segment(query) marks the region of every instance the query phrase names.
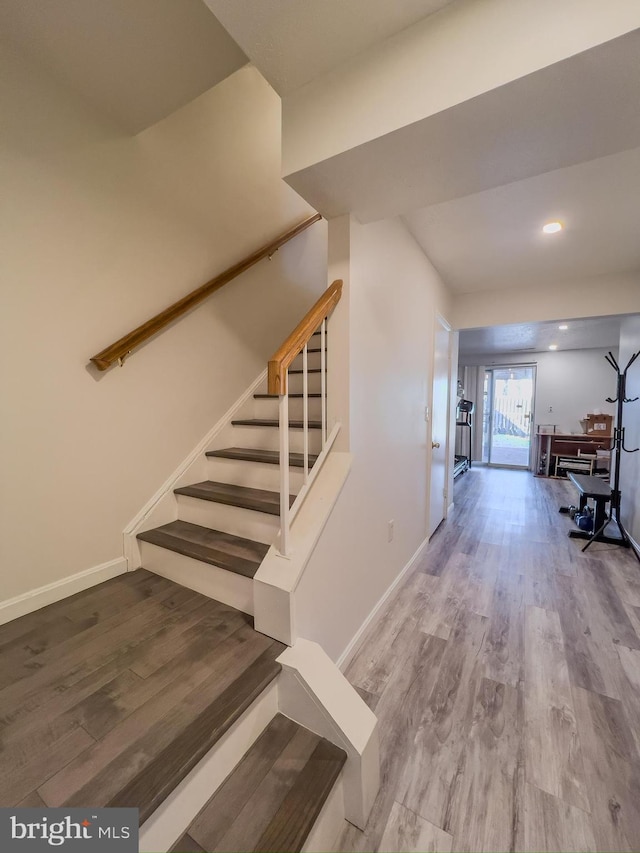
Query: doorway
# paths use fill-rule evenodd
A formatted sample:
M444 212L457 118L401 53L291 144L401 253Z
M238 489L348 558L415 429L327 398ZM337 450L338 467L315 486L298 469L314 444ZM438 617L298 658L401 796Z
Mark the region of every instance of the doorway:
M507 365L485 369L483 419L483 461L490 465L514 468L531 468L531 452L532 424L534 420L533 408L535 395L535 366Z
M447 487L448 475L448 459L450 408L450 372L451 358L450 354L451 326L441 317L436 315L434 339L432 386L430 440L431 444L429 517L428 524L428 535L431 536L446 516L448 501Z

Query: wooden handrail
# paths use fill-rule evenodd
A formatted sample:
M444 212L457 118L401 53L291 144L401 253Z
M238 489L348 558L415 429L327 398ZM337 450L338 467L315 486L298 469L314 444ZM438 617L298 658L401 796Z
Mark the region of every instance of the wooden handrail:
M320 324L331 312L342 296L343 280L336 280L328 287L298 325L274 354L268 363L268 393L274 395L285 395L287 390L287 370L292 362L312 336Z
M123 363L124 359L137 347L205 299L211 294L265 257L270 256L283 245L322 218L321 214L315 214L261 248L242 261L234 265L175 303L89 359L99 370L104 371L116 362Z

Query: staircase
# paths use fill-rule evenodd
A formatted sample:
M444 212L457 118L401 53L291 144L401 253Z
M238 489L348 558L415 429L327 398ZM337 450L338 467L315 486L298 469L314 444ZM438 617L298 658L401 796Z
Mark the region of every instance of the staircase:
M363 827L380 783L376 719L320 647L289 632L282 645L282 623L267 623L262 634L254 629L254 585L259 613L290 617L295 608L290 586L267 581L291 565L291 524L325 462L341 424L328 434L326 380L327 318L341 297L342 281L333 282L272 357L261 384L257 382L171 479L124 532L130 573L50 607L43 635L33 636L31 618L4 638L10 647L17 641L23 668L8 665L3 709L0 757L21 770L3 774L6 805L78 807L138 807L141 816L140 850L150 851L330 850L345 817ZM316 215L258 251L91 358L99 371L124 361L133 350L187 310L317 220ZM305 506L305 525L317 512L312 498ZM263 579L253 580L267 558ZM40 662L31 658L45 649Z
M178 519L136 534L140 544L142 565L149 570L252 614L253 610L252 581L271 545L277 544L281 524L278 397L267 393L266 380L253 395L242 416L233 418L223 434L233 444L210 449L205 453L209 479L174 488ZM289 507L293 504L304 482L302 360L301 354L293 363L290 371L289 416ZM319 346L309 345L308 350L308 461L310 470L318 459L322 446L321 352ZM321 339L318 331L312 337L312 342Z

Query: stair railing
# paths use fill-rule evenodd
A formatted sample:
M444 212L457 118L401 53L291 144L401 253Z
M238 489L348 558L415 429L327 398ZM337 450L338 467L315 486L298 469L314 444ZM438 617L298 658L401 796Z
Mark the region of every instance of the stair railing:
M200 303L217 290L264 258L270 258L282 246L323 217L319 214L315 214L282 234L241 261L229 268L121 338L89 359L101 372L107 369L116 362L121 366L132 351Z
M317 476L341 427L340 423L336 423L328 435L327 414L326 351L327 319L341 297L343 280L336 280L326 290L268 362L268 394L279 397L279 454L280 476L280 518L281 522L279 552L284 557L290 556L290 526L301 506L314 480ZM289 369L293 361L302 352L303 406L303 484L294 501L290 503L289 397L288 388ZM322 449L311 469L309 465L308 347L309 339L320 330L321 392L321 429Z

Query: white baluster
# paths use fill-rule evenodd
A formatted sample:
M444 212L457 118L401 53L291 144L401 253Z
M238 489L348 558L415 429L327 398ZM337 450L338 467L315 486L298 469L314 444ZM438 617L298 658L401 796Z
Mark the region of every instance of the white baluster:
M279 434L280 453L279 457L280 471L280 519L281 523L280 542L280 552L282 556L289 556L289 495L290 491L289 482L289 426L288 403L288 369L285 376L287 392L279 397Z
M303 351L303 462L304 468L303 485L306 486L309 474L309 437L308 414L308 344L305 344Z
M326 394L326 318L321 323L321 395L322 417L322 447L324 448L327 438L327 417Z

